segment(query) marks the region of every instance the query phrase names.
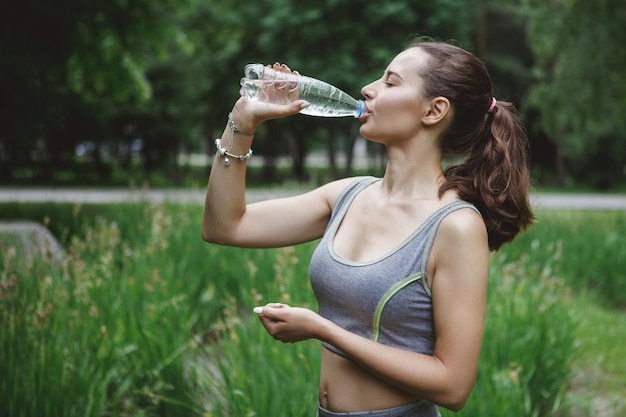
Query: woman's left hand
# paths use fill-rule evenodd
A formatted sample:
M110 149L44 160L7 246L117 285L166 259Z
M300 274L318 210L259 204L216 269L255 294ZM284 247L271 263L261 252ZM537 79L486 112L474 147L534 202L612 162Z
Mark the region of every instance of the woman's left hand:
M294 343L313 338L318 334L319 326L323 325L324 319L316 313L309 309L296 307L291 307L285 304L277 303L270 303L263 307L259 314L259 318L269 334L275 339L285 343Z

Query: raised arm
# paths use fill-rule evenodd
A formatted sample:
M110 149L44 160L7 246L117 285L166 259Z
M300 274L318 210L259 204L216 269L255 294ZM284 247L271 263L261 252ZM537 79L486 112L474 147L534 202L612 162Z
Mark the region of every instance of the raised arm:
M316 239L322 235L329 218L334 200L344 187L345 180L329 184L299 196L261 202L247 205L245 195L245 180L247 159L239 159L231 155L246 155L252 146L255 130L263 121L293 115L300 111L304 102L300 100L288 105L278 105L259 102L241 98L235 104L220 140L220 145L232 156L216 154L210 174L206 196L202 228L202 236L205 241L225 245L254 248L287 246Z

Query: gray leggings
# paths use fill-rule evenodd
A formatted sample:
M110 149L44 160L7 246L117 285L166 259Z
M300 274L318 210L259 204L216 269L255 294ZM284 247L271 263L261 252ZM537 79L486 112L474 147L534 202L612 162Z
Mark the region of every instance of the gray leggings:
M338 413L329 411L318 405L318 417L342 417L346 416L353 417L441 417L440 413L435 405L426 401L419 401L405 405L382 410L344 413Z

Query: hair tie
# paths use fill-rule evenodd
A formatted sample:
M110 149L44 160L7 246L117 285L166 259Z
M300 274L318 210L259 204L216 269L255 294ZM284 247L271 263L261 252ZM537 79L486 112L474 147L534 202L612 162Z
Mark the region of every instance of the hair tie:
M487 112L488 113L492 113L496 106L497 102L496 98L494 97L492 97L492 101L490 106Z

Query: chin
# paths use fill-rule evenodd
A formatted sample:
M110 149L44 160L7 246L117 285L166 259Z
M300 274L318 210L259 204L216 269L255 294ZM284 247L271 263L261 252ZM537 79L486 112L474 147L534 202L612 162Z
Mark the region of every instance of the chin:
M360 127L359 130L360 135L364 138L371 141L372 140L372 136L369 132L368 134L368 128L364 122Z

